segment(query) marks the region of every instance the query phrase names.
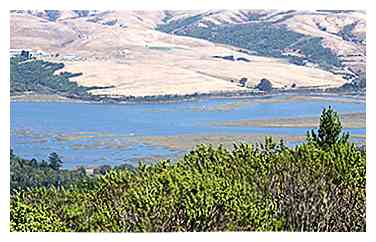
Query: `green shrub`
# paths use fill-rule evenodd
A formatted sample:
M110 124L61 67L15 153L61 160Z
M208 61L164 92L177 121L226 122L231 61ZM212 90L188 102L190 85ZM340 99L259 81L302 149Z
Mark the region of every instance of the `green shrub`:
M307 133L307 139L312 142L322 147L325 147L333 145L337 143L347 143L349 139L349 134L347 133L341 135L342 129L340 118L338 113L336 112L329 106L328 110L324 108L320 117L320 123L319 128L317 133L313 130Z
M64 224L60 221L55 212L56 211L49 210L44 207L39 203L38 206L34 206L34 204L25 204L25 199L27 198L23 197L27 194L21 194L12 198L10 206L10 231L29 232L34 232L47 231L51 232L60 231L65 231ZM34 190L33 195L35 196L38 191Z

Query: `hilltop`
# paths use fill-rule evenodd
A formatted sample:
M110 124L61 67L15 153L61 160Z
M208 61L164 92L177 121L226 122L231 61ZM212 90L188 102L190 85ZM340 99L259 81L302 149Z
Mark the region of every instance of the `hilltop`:
M320 88L339 87L346 83L364 81L365 77L366 40L365 33L365 13L357 11L334 12L328 11L271 11L257 10L171 11L12 11L10 20L11 28L11 48L40 50L48 54L36 58L51 62L64 63L64 68L60 72L83 73L70 78L80 86L91 87L112 87L89 90L92 95L126 96L175 95L187 95L196 93L229 92L244 91L254 87L264 78L269 80L275 88L298 88L311 87ZM239 83L242 78L246 80L245 86Z

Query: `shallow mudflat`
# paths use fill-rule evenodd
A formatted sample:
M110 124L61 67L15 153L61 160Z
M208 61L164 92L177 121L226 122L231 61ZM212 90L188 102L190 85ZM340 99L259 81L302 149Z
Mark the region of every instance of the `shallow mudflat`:
M218 123L215 125L232 126L242 126L263 127L277 127L292 128L296 127L303 128L311 128L318 127L319 123L319 117L297 117L295 118L287 118L273 119L251 120L242 120L226 121L222 123ZM360 113L346 113L341 115L342 126L343 128L358 129L365 129L366 123L366 115L365 111Z
M14 102L79 102L79 100L70 99L59 95L50 94L52 95L44 94L24 94L22 95L12 95L11 97L11 101Z

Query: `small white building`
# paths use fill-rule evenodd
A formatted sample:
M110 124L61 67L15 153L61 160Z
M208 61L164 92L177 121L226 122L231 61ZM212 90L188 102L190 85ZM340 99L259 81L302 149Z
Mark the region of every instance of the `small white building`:
M41 57L50 55L46 52L41 50L34 50L27 48L23 49L10 49L9 52L10 57L15 57L13 56L19 55L23 52L21 51L29 52L30 57Z
M29 53L33 50L31 49L11 49L13 48L9 49L9 53L10 57L17 56L15 55L19 55L23 52L21 51L28 51Z

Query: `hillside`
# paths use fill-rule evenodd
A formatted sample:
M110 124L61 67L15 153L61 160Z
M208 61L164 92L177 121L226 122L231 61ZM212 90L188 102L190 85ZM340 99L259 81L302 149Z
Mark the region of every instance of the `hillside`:
M37 11L12 11L10 20L11 28L11 48L41 50L49 54L38 58L51 62L64 63L63 71L83 74L72 78L78 85L102 87L114 86L110 88L90 90L92 94L116 96L134 96L203 93L248 90L238 83L241 78L247 78L246 86L255 87L261 79L266 78L277 88L306 87L337 87L360 77L365 71L365 14L358 12L345 13L315 12L310 13L304 12L280 13L276 11L221 11ZM269 41L266 37L248 46L218 39L223 33L231 39L237 38L232 33L233 28L239 29L239 34L247 39L257 28L262 31L280 29L274 40L289 33L287 42L281 41L271 55L267 42L263 46L261 41ZM325 54L329 57L325 61L311 56L302 58L288 47L293 44L309 51ZM320 30L316 23L326 18L326 31ZM351 38L359 38L358 44L338 34L333 34L336 30ZM313 50L309 49L304 41L308 37L308 41L314 41ZM207 36L207 32L219 34L214 38ZM250 32L244 35L244 31ZM297 58L291 58L294 54Z
M361 11L327 11L323 10L315 11L282 11L272 10L268 11L256 10L243 10L231 11L223 10L221 11L207 11L187 13L181 13L177 12L175 16L165 20L165 22L158 27L163 31L176 34L196 37L233 45L254 51L258 54L277 57L286 57L296 63L311 62L329 70L335 70L335 67L359 78L364 78L365 70L366 46L366 14Z

